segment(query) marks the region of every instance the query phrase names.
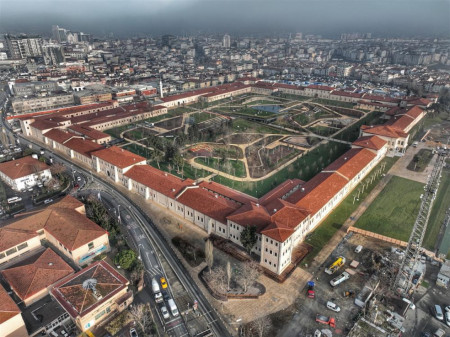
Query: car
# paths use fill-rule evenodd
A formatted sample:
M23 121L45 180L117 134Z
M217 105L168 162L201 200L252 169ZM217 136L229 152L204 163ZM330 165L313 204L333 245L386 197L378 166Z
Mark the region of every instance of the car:
M44 204L48 204L54 201L52 200L54 199L49 198L51 199L46 199L44 202Z
M332 301L328 301L326 304L326 307L331 310L336 312L340 312L341 308L333 302Z
M449 306L447 306L443 309L447 312L450 312L450 304Z
M363 248L363 246L362 245L358 245L355 249L355 253L360 253Z
M31 187L27 189L29 190L27 191L32 192L33 190L33 188Z
M434 305L434 314L436 318L437 319L441 321L445 320L444 319L443 313L442 311L442 307L441 309L440 305Z
M168 285L166 280L165 277L161 277L160 279L161 287L164 289L166 289Z
M138 335L135 329L133 328L131 328L130 331L130 337L138 337Z
M79 183L82 179L81 178L81 177L78 176L76 179Z
M161 308L161 312L163 316L164 319L169 319L170 317L170 315L166 307L167 306L162 306Z
M450 327L450 312L445 312L444 319L445 317L445 321L448 327L449 325Z
M423 254L420 258L420 262L423 264L426 264L426 256L423 256Z
M308 281L307 286L307 297L310 298L315 298L315 290L314 292L315 283L312 281Z
M79 184L77 183L75 183L74 186L74 188L79 188Z
M39 183L36 185L40 188L44 187L43 186L43 184L41 183Z
M413 310L417 309L416 308L415 304L413 302L406 298L402 298L402 300L408 304L409 304L409 308Z

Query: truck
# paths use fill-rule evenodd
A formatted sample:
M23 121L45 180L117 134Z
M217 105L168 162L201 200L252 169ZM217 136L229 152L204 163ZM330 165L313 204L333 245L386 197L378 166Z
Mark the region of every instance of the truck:
M154 294L155 298L155 302L157 303L161 303L163 300L163 298L160 290L159 283L154 277L152 280L152 290Z
M334 287L338 285L348 279L349 279L349 274L347 272L343 272L342 274L335 278L330 281L331 286Z
M316 322L328 325L333 328L335 328L335 319L332 317L325 316L320 314L317 314L316 317Z
M329 267L325 269L325 273L329 274L330 275L334 273L338 270L344 265L346 261L345 257L341 256L339 256L336 261L333 262Z

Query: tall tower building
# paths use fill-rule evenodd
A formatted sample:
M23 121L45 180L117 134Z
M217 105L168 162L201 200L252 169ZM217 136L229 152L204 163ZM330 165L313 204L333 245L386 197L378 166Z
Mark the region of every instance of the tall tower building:
M230 35L226 34L225 34L223 38L223 47L229 49L231 46L231 39Z

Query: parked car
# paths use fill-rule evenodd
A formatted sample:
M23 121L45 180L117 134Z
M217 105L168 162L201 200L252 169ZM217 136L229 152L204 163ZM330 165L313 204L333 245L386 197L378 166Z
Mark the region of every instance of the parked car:
M450 327L450 312L445 312L445 321L448 327L449 325Z
M44 204L48 204L54 201L52 200L54 199L49 198L51 199L46 199L44 202Z
M435 305L434 308L434 312L435 316L438 320L443 321L444 319L444 318L441 306L439 305Z
M166 307L167 306L162 306L161 308L161 312L163 316L164 319L169 319L170 317L169 313Z
M350 276L347 272L343 272L342 274L330 281L331 286L335 287L336 286L350 278L348 277Z
M329 309L336 312L340 312L341 309L338 305L331 301L328 301L326 305L328 309Z
M168 285L167 286L167 282L165 278L163 277L161 277L160 280L162 289L166 289Z
M403 301L409 304L409 308L412 308L410 309L415 310L416 306L415 305L413 302L406 298L402 298Z
M133 337L138 337L138 335L135 329L133 328L131 328L130 331L130 336Z
M360 253L363 248L363 246L362 245L358 245L355 249L355 253Z
M310 298L315 298L315 290L314 292L315 283L312 281L308 281L307 286L307 297Z
M179 313L176 305L173 299L169 299L168 301L168 305L173 316L175 317L179 315Z
M81 181L81 177L79 176L75 179L79 182Z

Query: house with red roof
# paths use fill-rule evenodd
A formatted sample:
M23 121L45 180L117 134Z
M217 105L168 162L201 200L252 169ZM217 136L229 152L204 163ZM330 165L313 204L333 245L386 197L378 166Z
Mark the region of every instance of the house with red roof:
M99 150L92 153L92 165L96 172L101 173L113 180L116 183L123 180L123 175L135 165L142 165L146 164L146 159L129 151L123 149L116 146L111 147Z
M29 336L23 319L19 308L0 283L0 336L9 337L27 337Z
M26 260L33 259L27 263L20 263L20 264L1 271L2 276L16 294L23 302L25 306L29 306L47 295L49 287L59 280L75 272L61 257L59 257L51 248L47 248L46 250Z

